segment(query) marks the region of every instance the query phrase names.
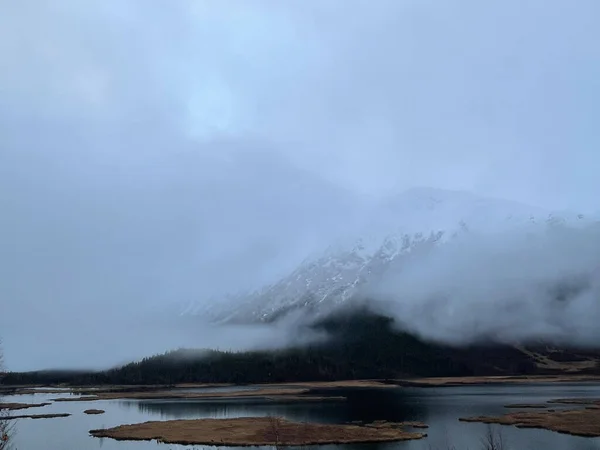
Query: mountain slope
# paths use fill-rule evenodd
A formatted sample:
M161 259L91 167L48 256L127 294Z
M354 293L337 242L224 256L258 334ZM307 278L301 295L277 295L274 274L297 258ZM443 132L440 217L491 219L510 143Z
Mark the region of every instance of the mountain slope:
M558 214L539 208L510 201L480 197L467 192L442 190L429 188L415 188L382 202L372 209L362 228L357 232L358 236L338 240L320 255L308 258L298 267L280 280L253 292L230 297L224 302L206 302L210 305L191 310L219 321L271 321L293 310L312 311L327 311L359 295L366 287L374 285L391 269L400 270L414 259L451 240L472 235L493 234L517 230L524 231L542 231L545 227L562 225L578 226L589 222L581 215L565 213Z

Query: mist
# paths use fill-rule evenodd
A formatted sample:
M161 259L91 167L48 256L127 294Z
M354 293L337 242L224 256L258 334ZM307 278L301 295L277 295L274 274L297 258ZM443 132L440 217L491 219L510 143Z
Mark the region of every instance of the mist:
M519 230L489 235L467 233L439 247L408 255L394 268L387 272L381 281L364 292L378 312L394 317L399 328L416 333L425 339L458 345L465 345L484 341L489 342L517 344L538 343L595 347L600 336L597 324L600 317L600 227L599 222L582 228L559 226L526 231Z
M466 190L550 208L597 214L600 188L598 144L600 57L597 1L583 0L574 5L559 1L452 2L379 0L273 1L266 0L194 1L125 0L40 2L25 0L4 4L0 16L0 332L9 370L26 370L47 367L99 367L178 347L248 347L291 342L282 331L208 330L206 324L180 325L172 305L188 302L218 302L228 293L257 288L291 271L302 259L363 226L366 213L391 194L417 185ZM478 245L469 250L443 250L447 261L460 252L465 283L470 266L496 287L500 284L484 272L500 270L479 262L489 257ZM423 263L414 275L416 281L430 270L440 288L453 285L442 261ZM419 298L430 297L409 280L412 309ZM511 243L515 260L533 244ZM451 320L440 312L439 320L452 330ZM481 280L467 294L484 288ZM574 249L589 251L573 241Z

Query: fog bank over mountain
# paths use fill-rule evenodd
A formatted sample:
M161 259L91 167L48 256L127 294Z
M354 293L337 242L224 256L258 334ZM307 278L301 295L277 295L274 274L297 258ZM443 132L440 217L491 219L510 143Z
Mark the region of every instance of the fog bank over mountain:
M485 236L474 234L467 234L432 251L427 251L413 258L399 270L390 270L377 285L370 287L365 294L377 301L382 312L393 316L401 327L430 339L459 344L488 340L511 343L544 341L548 343L597 346L600 334L597 324L600 319L600 224L596 224L579 229L558 225L545 230L512 232Z
M452 321L448 311L475 303L490 304L505 308L505 297L516 303L534 301L545 312L545 302L532 298L537 290L544 289L544 295L549 298L578 294L578 283L583 291L588 288L600 263L597 218L566 211L551 211L517 202L479 196L473 193L420 187L411 189L384 200L372 208L355 235L336 239L332 244L311 256L275 282L210 305L198 300L184 308L183 313L209 316L218 321L272 321L295 310L318 314L365 299L372 303L390 297L400 304L398 318L403 322L415 322L414 326L430 337L444 329L429 323L433 330L420 326L420 316L412 317L411 308L435 308L431 313ZM454 332L444 338L450 341L462 342L491 337L507 325L499 322L490 327L485 319L475 315L472 322L460 335ZM551 332L529 327L525 332L508 329L499 339L544 337ZM571 336L574 341L585 338L557 328L557 338ZM575 325L575 318L568 315L562 318L567 329ZM470 320L461 314L456 319L458 328L466 326L460 319ZM542 329L544 318L531 318L539 321ZM581 333L589 337L589 330Z

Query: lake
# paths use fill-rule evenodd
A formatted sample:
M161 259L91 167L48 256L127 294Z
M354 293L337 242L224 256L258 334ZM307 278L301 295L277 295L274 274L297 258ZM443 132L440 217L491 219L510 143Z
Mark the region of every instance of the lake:
M100 439L89 436L88 430L153 420L204 418L226 418L250 416L280 416L291 420L327 423L344 423L354 421L421 421L429 424L428 437L422 440L396 443L342 446L348 450L416 450L479 449L487 427L483 424L458 422L459 417L482 415L498 415L508 411L503 405L518 403L541 403L551 399L571 397L600 397L600 383L557 383L549 384L465 386L440 388L340 389L327 389L327 395L343 395L349 397L346 402L300 403L279 403L260 399L162 400L107 400L88 402L58 402L48 406L10 412L16 414L72 413L70 417L38 420L20 419L15 424L11 441L15 450L78 449L127 450L210 449L215 447L170 445L153 442L120 442L109 439ZM600 450L600 438L582 438L541 430L499 427L510 450ZM4 402L39 403L70 394L49 394L38 393L30 395L4 396ZM82 414L85 409L102 408L107 414L93 416ZM197 388L193 391L222 392L232 388ZM321 446L331 450L337 446ZM243 389L256 389L250 386Z

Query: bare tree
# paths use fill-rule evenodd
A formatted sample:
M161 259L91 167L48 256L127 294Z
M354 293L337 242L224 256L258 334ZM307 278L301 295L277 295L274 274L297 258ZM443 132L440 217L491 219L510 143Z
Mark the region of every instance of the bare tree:
M507 446L501 429L493 427L492 425L488 425L485 436L481 440L483 450L508 450L508 446Z
M10 422L11 421L5 420L0 414L0 450L9 450L11 447L11 437L13 433L13 429L14 423Z
M5 410L0 410L0 450L9 450L10 446L10 438L13 432L14 423L6 420L6 416L9 412ZM2 382L5 369L1 341L0 342L0 386ZM0 403L2 403L2 398L0 395Z
M480 440L481 444L481 450L508 450L509 448L502 432L500 428L496 428L488 424L485 435L482 436ZM450 444L448 437L446 438L445 450L458 450L455 446ZM429 450L434 450L434 448L429 444ZM435 450L439 450L439 448L435 449Z

